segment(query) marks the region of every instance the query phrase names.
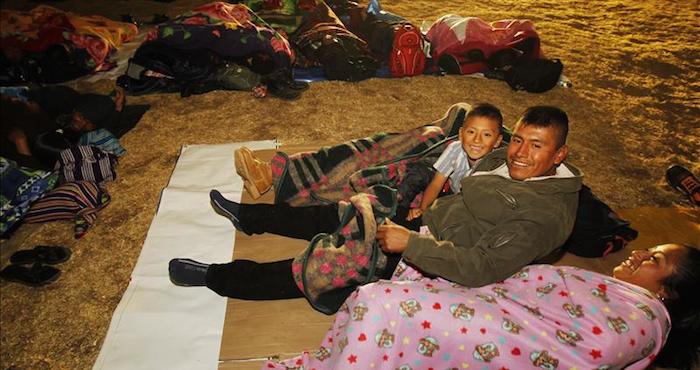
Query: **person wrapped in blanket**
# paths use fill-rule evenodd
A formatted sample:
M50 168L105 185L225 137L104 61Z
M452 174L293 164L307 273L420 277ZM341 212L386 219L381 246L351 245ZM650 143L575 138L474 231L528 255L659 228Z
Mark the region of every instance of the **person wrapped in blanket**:
M87 74L108 70L116 66L116 62L109 57L124 44L135 39L138 33L137 27L133 24L114 21L98 15L82 15L65 11L46 5L39 5L28 11L21 11L3 8L0 12L0 80L5 84L11 84L32 82L41 83L56 83L71 80Z
M374 77L381 64L370 50L366 41L357 34L364 10L356 3L344 1L298 0L265 1L257 0L239 0L234 2L244 3L274 28L289 35L290 44L296 49L298 58L295 62L296 66L305 68L319 66L323 71L324 77L330 80L359 81ZM350 16L348 12L352 13L353 22L344 23L339 16L345 18ZM337 15L333 9L343 13Z
M53 170L60 151L74 145L93 145L119 156L125 153L117 139L133 128L148 108L144 105L126 105L124 92L117 87L114 97L98 94L81 94L69 87L57 85L28 89L26 100L2 94L3 123L0 127L2 144L0 155L17 162L21 166L36 169Z
M319 348L294 358L263 363L263 369L424 369L482 368L539 369L644 369L652 365L691 370L697 362L700 327L700 301L696 293L700 286L700 251L694 247L675 244L666 244L643 250L636 250L612 271L612 277L595 272L567 266L529 265L502 281L476 288L467 288L443 279L427 276L402 261L390 280L383 280L359 287L344 303Z
M504 279L524 266L550 254L564 243L573 228L582 180L580 171L564 161L567 156L568 117L561 109L547 105L528 108L515 126L510 144L485 156L476 166L472 174L460 180L462 192L438 198L418 219L418 225L426 226L423 233L389 222L377 225L363 213L356 223L368 226L359 233L365 241L377 239L384 255L379 266L369 266L366 258L333 261L316 271L308 271L300 279L299 272L303 271L306 257L262 264L245 260L236 260L230 263L209 265L186 259L173 259L170 264L170 278L176 285L206 286L222 295L246 299L276 299L306 296L315 307L317 302L307 294L307 282L323 278L325 267L343 266L357 263L361 268L377 271L371 278L354 284L390 277L400 258L429 276L437 276L468 287L478 287ZM212 204L216 211L229 218L237 229L249 234L268 232L312 241L319 233L343 233L336 240L344 241L347 248L362 245L351 234L347 234L339 216L343 214L338 203L304 207L292 207L288 204L240 204L227 200L212 190ZM347 295L337 295L332 302L324 302L323 312L330 313L337 309ZM379 193L368 197L390 209L396 205ZM390 217L392 212L383 212ZM343 289L349 286L336 286Z
M286 38L271 27L245 4L230 4L222 2L212 2L197 7L155 27L147 36L146 40L136 51L130 61L126 73L118 78L117 83L126 89L127 93L137 95L162 91L167 92L179 91L182 97L208 92L216 89L251 91L257 97L263 97L269 94L284 99L297 99L309 84L292 79L292 68L295 56Z
M450 189L459 189L459 182L464 175L470 173L477 161L501 144L503 136L509 134L502 124L502 116L497 107L486 103L475 104L458 103L451 106L442 118L404 133L382 133L330 147L325 147L315 152L303 152L290 155L279 151L270 161L262 161L248 148L242 147L234 151L236 170L243 180L245 190L253 199L257 199L270 190L274 191L274 203L287 203L294 206L302 206L333 203L344 200L376 183L385 183L399 189L398 195L401 206L418 207L421 202L419 195L436 175L435 171L440 172L445 180L450 179ZM433 186L448 188L445 181L441 181ZM434 167L433 162L442 164Z

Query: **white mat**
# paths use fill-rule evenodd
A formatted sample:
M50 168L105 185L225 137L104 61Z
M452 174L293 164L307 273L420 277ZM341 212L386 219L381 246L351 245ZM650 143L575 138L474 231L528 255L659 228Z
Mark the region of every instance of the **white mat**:
M253 149L273 149L277 147L275 140L221 145L198 145L184 146L168 185L162 192L159 206L144 243L142 251L132 274L130 283L114 313L104 342L93 369L97 370L118 369L173 369L217 369L227 300L204 288L176 287L168 279L168 263L170 259L180 257L192 258L204 262L225 262L231 260L235 235L230 221L214 212L209 203L208 193L212 189L218 189L229 199L240 201L243 181L234 172L233 151L242 144Z

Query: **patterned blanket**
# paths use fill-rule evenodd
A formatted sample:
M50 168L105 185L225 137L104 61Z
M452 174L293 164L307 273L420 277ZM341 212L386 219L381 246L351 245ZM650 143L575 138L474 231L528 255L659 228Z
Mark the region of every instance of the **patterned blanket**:
M470 106L465 103L459 103L450 107L443 117L431 123L400 134L391 134L383 133L362 139L354 140L332 147L325 147L315 152L299 153L289 156L279 151L272 159L272 169L276 203L288 203L294 206L314 205L331 203L349 199L352 195L366 191L371 185L382 184L394 187L401 181L408 164L430 155L438 154L447 143L446 139L455 137Z
M272 28L245 5L241 4L231 4L220 2L214 2L197 7L181 15L169 22L159 25L148 34L147 40L158 40L176 48L189 50L196 49L208 49L225 59L233 59L251 56L256 53L265 54L279 68L290 68L293 62L294 55L286 38Z
M368 189L368 193L362 193L351 197L350 202L339 202L339 210L340 226L333 234L322 233L315 236L306 250L296 257L292 265L293 276L298 287L305 295L314 308L327 314L335 313L346 298L357 286L377 280L386 269L387 257L381 250L376 239L377 226L394 215L397 203L395 190L379 184Z
M116 64L108 60L110 53L136 37L138 30L134 24L114 21L98 15L80 15L64 11L45 5L40 5L27 12L4 9L0 11L0 41L3 49L12 48L30 52L39 52L57 44L66 44L78 49L83 49L87 51L90 57L86 62L85 68L94 72L106 70L112 68Z
M261 369L402 369L607 369L620 368L641 370L648 367L665 342L670 325L667 311L661 302L645 289L597 273L566 266L537 265L529 266L502 282L478 288L466 288L442 279L430 279L400 262L392 281L383 280L360 287L348 299L338 313L332 327L316 350L282 362L267 361Z

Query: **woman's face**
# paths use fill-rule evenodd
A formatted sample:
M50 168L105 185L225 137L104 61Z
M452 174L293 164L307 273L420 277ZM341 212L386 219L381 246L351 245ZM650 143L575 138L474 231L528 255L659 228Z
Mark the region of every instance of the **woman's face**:
M659 294L663 296L662 287L664 281L673 273L676 266L686 253L685 247L675 244L666 244L654 247L647 250L636 250L632 252L630 256L613 270L613 276L619 279L645 288L653 293Z

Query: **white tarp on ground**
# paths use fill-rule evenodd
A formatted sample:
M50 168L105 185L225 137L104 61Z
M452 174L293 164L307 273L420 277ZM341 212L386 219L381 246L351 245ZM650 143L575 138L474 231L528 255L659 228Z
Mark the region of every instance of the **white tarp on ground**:
M233 151L242 144L254 149L273 149L277 147L275 140L220 145L196 145L184 146L167 187L162 192L159 206L150 227L140 255L132 274L130 283L114 313L105 339L93 369L98 370L124 369L133 370L141 369L198 370L217 369L227 300L204 288L186 288L174 286L168 278L168 263L171 258L186 257L205 262L223 262L231 260L235 236L233 227L227 219L215 213L208 202L210 189L218 189L229 199L240 201L243 181L234 172Z

